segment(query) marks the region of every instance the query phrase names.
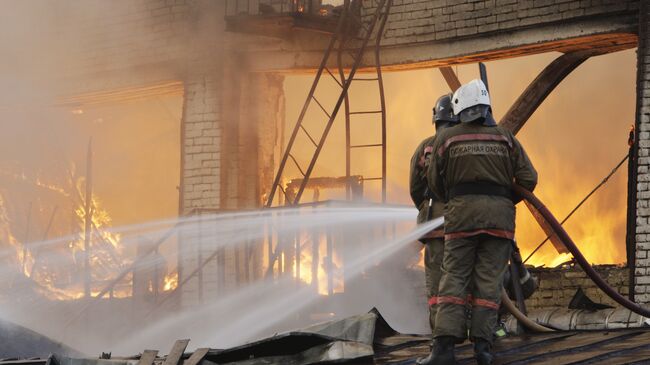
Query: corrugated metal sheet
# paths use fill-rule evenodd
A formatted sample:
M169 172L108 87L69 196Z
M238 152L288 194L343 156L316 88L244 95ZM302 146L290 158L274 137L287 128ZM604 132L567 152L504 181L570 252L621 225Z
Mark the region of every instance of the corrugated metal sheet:
M201 365L225 364L230 365L278 364L289 365L305 365L331 363L350 364L386 364L405 365L414 364L417 357L428 355L430 338L425 336L399 334L389 326L377 311L373 310L369 313L311 327L298 331L281 334L245 345L225 350L211 350L194 357L193 364L204 355ZM510 336L498 340L495 345L496 365L551 364L555 365L596 364L650 364L650 328L642 328L605 331L559 331L554 333ZM108 360L71 358L62 356L55 356L45 360L0 361L0 365L138 365L137 358ZM472 344L466 343L457 347L456 353L459 365L474 364ZM179 365L189 362L190 354L182 354ZM154 364L162 365L164 358L157 358Z
M49 354L54 353L71 356L83 357L82 353L29 329L0 319L0 359L13 358L18 358L23 359L36 357L47 358Z

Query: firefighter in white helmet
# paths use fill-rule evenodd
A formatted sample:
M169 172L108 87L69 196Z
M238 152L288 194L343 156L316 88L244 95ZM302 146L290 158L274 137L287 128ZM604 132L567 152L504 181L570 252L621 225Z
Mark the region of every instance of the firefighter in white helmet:
M464 341L468 334L466 314L466 305L472 305L469 335L473 342L477 362L481 365L492 363L493 357L491 351L504 275L511 252L515 223L515 208L511 193L511 184L516 183L532 191L537 184L537 174L524 150L512 133L497 126L491 112L490 97L487 89L481 80L473 80L457 89L452 98L453 108L461 123L441 131L433 144L433 153L436 157L429 166L427 176L430 190L439 199L446 202L444 234L445 244L440 285L437 299L438 309L435 324L432 355L426 364L433 365L455 364L454 345Z

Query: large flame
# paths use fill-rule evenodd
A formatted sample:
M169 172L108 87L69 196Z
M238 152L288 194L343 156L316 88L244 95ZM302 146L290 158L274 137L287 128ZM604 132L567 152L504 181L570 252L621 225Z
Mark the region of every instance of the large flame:
M610 263L620 264L626 262L625 241L625 228L626 186L627 178L624 164L616 174L580 207L563 226L585 256L590 262L599 264ZM600 166L589 176L569 172L562 167L563 160L550 153L535 160L538 170L546 175L534 192L556 217L560 221L591 191L610 170L612 166ZM523 204L519 204L517 215L517 239L523 255L527 256L540 243L547 237ZM527 263L538 266L542 265L553 267L570 259L570 255L559 255L548 240L542 249L533 255ZM569 174L573 179L562 179L561 175Z
M329 277L331 274L333 287L331 292L336 293L343 292L344 288L341 259L333 249L332 258L332 272L328 274L327 265L327 238L323 235L317 235L318 257L316 278L315 282L313 275L314 261L312 245L305 245L306 249L301 250L300 261L300 280L306 284L315 285L319 294L325 295L329 295ZM296 277L297 275L296 265L293 265L293 276ZM307 240L301 240L302 243Z
M43 296L55 300L70 300L79 299L84 296L82 277L84 269L85 224L86 214L84 202L85 198L81 192L85 190L85 182L83 178L74 178L71 172L68 188L51 183L42 178L29 178L23 174L16 174L1 169L2 175L54 192L73 202L75 232L67 242L56 247L41 248L48 242L40 242L36 245L20 241L14 237L10 220L6 211L2 195L0 195L0 234L3 242L8 243L15 253L13 262L21 264L15 270L32 281L34 289ZM91 272L91 295L95 296L125 268L133 263L133 258L129 257L121 242L122 236L111 231L112 223L111 215L103 206L99 197L93 195L91 205L91 224L89 257ZM178 275L176 271L165 274L159 284L157 290L153 288L154 283L149 283L149 291L172 291L178 286ZM132 296L133 275L127 275L122 283L115 285L110 296L117 298L124 298ZM63 260L71 263L64 266L58 261Z

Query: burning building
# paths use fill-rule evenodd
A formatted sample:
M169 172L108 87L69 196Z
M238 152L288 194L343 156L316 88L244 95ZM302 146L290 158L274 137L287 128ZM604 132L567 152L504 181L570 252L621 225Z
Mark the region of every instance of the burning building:
M575 224L586 246L607 245L607 250L592 249L594 262L619 265L601 268L622 292L640 303L649 303L647 263L647 121L646 75L648 9L644 1L445 1L142 0L116 4L97 1L43 5L37 12L33 4L15 3L16 17L2 15L15 37L7 37L8 60L0 71L15 89L1 94L0 113L5 120L25 120L6 137L4 156L23 150L28 158L9 158L0 165L0 236L15 278L1 284L11 290L14 280L28 280L37 293L51 300L77 303L65 322L71 326L88 312L88 300L96 304L93 316L138 303L124 323L144 315L159 319L177 310L200 307L266 277L287 278L324 296L352 291L357 284L346 281L345 267L355 260L340 247L347 243L336 230L306 229L287 238L272 224L260 224L256 232L243 227L245 244L215 248L215 242L230 236L217 228L210 232L214 215L268 208L283 215L281 207L298 205L307 211L337 199L381 203L404 203L406 159L426 132L431 104L458 76L468 79L478 61L493 61L493 89L501 122L533 143L535 136L525 124L544 100L572 73L610 56L628 62L636 54L636 106L630 98L608 117L625 116L616 132L626 137L630 123L636 127L631 150L622 138L619 149L598 155L606 166L631 151L629 185L624 171L615 176L616 191L600 204L618 209L604 220L602 215ZM541 289L528 305L541 308L566 306L579 286L600 302L608 301L576 268L542 271ZM544 198L554 199L566 213L573 204L562 193L587 194L593 181L585 179L557 189L541 187ZM403 87L405 95L390 94L405 80L416 85L424 76L440 86L425 91L430 104L414 106L418 91ZM541 73L527 71L527 78L499 83L518 60L533 58ZM166 229L155 237L133 235L123 226L159 220ZM370 228L357 241L369 251L378 237L396 235L400 227ZM520 223L524 253L533 251L531 240L545 238L530 219ZM532 148L534 159L554 158L550 174L562 168L563 157L541 143ZM554 267L567 259L547 250L530 262ZM197 230L172 222L177 216L203 227ZM567 156L577 147L556 147ZM60 240L41 250L39 243ZM402 121L412 114L423 121ZM409 256L400 263L418 261Z

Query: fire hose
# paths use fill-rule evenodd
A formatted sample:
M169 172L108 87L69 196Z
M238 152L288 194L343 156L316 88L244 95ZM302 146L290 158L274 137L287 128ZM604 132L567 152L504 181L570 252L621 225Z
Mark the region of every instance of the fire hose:
M607 283L593 268L561 225L540 200L531 192L518 185L513 184L513 192L520 197L526 200L543 218L547 222L554 233L572 255L576 261L594 283L609 297L624 307L635 313L650 319L650 310L636 303L631 301L620 294Z
M501 299L502 303L511 314L525 327L532 331L539 332L554 332L555 330L541 325L534 321L530 319L518 309L508 296L507 292L503 288L502 290Z

